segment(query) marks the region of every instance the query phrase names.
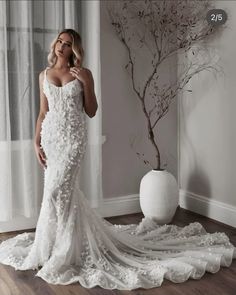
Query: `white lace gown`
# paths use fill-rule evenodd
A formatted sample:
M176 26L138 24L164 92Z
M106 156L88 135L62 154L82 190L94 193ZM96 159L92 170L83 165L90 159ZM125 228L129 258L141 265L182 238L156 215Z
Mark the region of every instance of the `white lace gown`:
M119 225L114 225L98 215L95 209L91 208L83 193L78 186L78 171L86 149L87 137L87 131L82 99L83 93L82 83L76 79L59 88L47 80L46 69L44 78L43 89L49 104L49 109L42 123L41 136L41 143L47 158L47 167L44 171L44 193L40 213L35 232L25 232L2 242L0 246L0 262L13 267L17 270L25 270L32 269L37 270L36 275L49 283L66 285L76 282L87 288L91 288L97 285L106 289L132 290L140 287L145 289L160 286L165 278L175 283L183 282L190 278L195 279L200 279L206 271L213 273L217 272L221 266L230 266L232 259L236 257L235 247L230 242L226 234L222 232L207 233L200 223L195 222L181 228L175 225L158 225L152 220L144 217L139 224Z

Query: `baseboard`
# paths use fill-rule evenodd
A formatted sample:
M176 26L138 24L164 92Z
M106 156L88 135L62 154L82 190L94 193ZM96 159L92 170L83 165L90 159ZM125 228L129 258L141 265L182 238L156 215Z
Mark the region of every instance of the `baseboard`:
M179 197L180 195L179 203L180 207L202 215L207 217L218 221L236 228L236 207L219 201L214 200L189 192L182 190L180 190Z
M142 212L140 206L139 198L139 194L134 194L130 195L119 197L104 199L100 207L96 209L102 217L110 217L129 214L137 213Z
M27 229L33 229L35 228L37 223L38 217L27 218L23 216L18 216L20 217L16 217L12 220L5 222L0 221L0 233L2 233L14 231L26 230L27 232Z

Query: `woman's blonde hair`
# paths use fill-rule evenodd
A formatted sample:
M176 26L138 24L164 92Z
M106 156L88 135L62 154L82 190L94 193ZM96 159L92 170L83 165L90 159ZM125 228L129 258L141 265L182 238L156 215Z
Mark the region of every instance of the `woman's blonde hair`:
M78 66L82 67L83 60L84 56L84 51L82 45L81 37L79 33L72 29L65 29L60 32L59 32L57 36L52 42L50 45L50 51L47 58L50 67L51 67L56 64L57 57L55 53L55 48L57 41L59 37L62 33L66 33L70 35L72 39L72 50L73 52L69 59L69 67Z

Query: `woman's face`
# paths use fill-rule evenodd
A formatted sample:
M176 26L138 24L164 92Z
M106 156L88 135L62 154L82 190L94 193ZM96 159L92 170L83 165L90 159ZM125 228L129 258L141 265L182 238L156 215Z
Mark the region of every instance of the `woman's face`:
M69 59L69 58L73 52L72 49L72 39L70 35L66 33L62 33L58 38L55 47L55 52L56 56L61 57L65 57L63 58Z

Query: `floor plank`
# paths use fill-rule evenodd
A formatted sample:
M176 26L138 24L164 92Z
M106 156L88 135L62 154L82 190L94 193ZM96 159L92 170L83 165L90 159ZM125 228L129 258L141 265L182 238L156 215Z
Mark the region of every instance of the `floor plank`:
M220 271L215 274L206 273L200 280L189 280L184 283L178 284L173 283L167 280L164 281L161 287L149 289L146 290L141 288L131 291L121 290L107 290L97 287L90 289L83 288L79 283L64 286L62 285L58 285L48 284L40 278L34 276L37 271L35 270L21 271L16 271L11 267L0 264L0 295L21 295L25 294L30 295L100 295L172 295L202 295L207 293L209 295L236 295L236 261L233 261L232 265L228 268L221 268ZM196 221L200 222L208 232L225 232L229 237L231 242L236 245L236 228L234 228L200 215L181 208L178 208L172 223L179 226L183 226ZM144 216L142 213L136 213L123 216L119 216L107 218L106 219L114 224L122 224L139 223ZM0 240L4 240L26 231L19 231L0 234ZM33 231L36 229L26 230L29 231Z

